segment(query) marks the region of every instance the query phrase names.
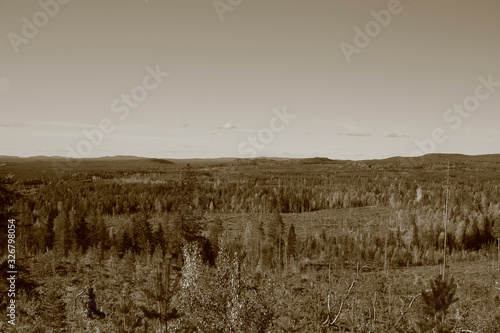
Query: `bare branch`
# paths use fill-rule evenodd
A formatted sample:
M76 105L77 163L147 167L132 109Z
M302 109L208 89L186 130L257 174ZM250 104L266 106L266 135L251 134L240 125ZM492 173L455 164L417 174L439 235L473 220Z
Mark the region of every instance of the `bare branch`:
M84 293L85 293L88 288L88 286L85 286L81 292L75 297L75 310L76 308L76 302L78 298L79 297Z
M419 294L414 296L408 296L412 299L411 300L405 311L404 308L404 302L401 298L401 297L399 298L403 305L400 311L401 313L401 315L397 321L392 327L397 326L407 313L408 313L416 299L418 299L423 294Z
M330 299L331 291L329 292L328 297L328 312L329 312L325 321L323 324L331 326L335 326L342 312L344 305L346 301L349 297L352 290L354 286L359 280L359 275L362 270L369 267L370 266L367 265L363 266L357 270L355 279L352 281L349 287L345 296L341 302L338 313L337 313L335 317L331 322L330 319Z

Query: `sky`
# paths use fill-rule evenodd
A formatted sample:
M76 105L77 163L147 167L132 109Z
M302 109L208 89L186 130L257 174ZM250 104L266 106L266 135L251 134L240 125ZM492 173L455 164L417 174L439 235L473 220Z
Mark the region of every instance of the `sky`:
M500 152L500 0L383 0L358 1L348 0L59 0L0 0L0 155L89 157L131 155L164 158L193 158L274 156L279 157L324 157L355 160L440 153L486 154Z

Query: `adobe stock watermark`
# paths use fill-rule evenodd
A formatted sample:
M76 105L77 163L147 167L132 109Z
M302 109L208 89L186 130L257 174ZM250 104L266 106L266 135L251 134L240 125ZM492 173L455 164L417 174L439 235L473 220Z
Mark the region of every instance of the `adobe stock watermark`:
M70 0L41 0L37 2L41 9L33 14L30 19L25 16L21 18L22 23L20 35L10 31L7 36L13 49L17 55L20 51L19 46L22 44L26 44L38 35L40 29L44 28L49 22L53 18L59 13L61 5L65 5L72 1Z
M486 78L482 76L478 77L479 84L475 88L474 93L468 96L460 103L456 103L444 112L442 118L445 123L453 130L457 130L462 126L464 119L468 119L474 112L478 111L482 103L491 97L495 93L496 89L500 87L500 82L493 81L493 74L489 74ZM445 143L448 139L447 131L441 127L437 127L432 130L430 136L422 140L415 139L414 142L419 149L413 151L410 155L412 157L421 156L421 155L435 152L437 145Z
M110 108L111 112L117 116L119 120L123 121L128 118L132 110L137 109L141 103L147 98L149 93L158 88L165 78L169 76L169 72L161 72L160 65L156 65L156 67L146 66L146 74L143 78L141 84L136 86L131 89L130 93L122 93L120 97L115 99L111 103ZM67 145L65 149L67 153L66 158L66 165L77 166L80 162L79 158L85 157L89 157L96 147L100 146L104 140L104 136L113 132L116 128L115 123L111 118L106 117L101 119L96 127L90 130L84 129L82 133L83 138L74 146Z
M373 19L366 23L363 30L357 26L353 28L356 34L354 35L353 45L343 41L339 45L341 50L348 64L352 63L352 58L354 54L359 55L363 49L369 46L373 39L380 35L382 28L388 27L391 22L394 15L400 14L403 10L403 6L399 0L389 0L387 4L387 9L383 9L379 11L371 10L370 13Z
M214 0L212 3L217 14L221 22L225 21L224 20L224 16L226 12L233 12L236 7L240 6L243 2L243 0Z
M0 77L0 92L4 92L5 91L9 88L10 84L10 82L8 78L1 76Z
M257 152L265 149L267 145L273 141L276 133L282 132L297 115L287 113L287 108L285 105L282 111L275 108L271 111L276 115L270 119L268 127L262 128L255 134L248 136L246 140L240 143L237 148L240 155L250 157L257 157Z

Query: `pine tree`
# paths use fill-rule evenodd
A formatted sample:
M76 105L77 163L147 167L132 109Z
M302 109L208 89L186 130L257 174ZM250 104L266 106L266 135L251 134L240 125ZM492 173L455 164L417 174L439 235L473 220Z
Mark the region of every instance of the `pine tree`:
M293 221L290 226L287 241L287 256L290 258L296 259L297 257L297 242L294 224L293 225Z
M249 219L246 224L244 236L244 245L249 264L253 267L257 266L261 262L264 244L264 232L262 222L261 220L253 219Z
M75 228L75 232L77 245L82 251L84 253L86 252L90 244L89 243L90 239L89 238L89 230L87 222L84 217L81 217L77 219L77 220Z
M153 236L154 242L155 251L160 248L162 254L165 255L167 248L167 244L165 240L165 234L162 225L162 223L160 222L156 231L155 231Z
M472 219L469 219L469 223L467 224L466 231L466 240L467 248L470 249L477 249L479 248L478 239L478 235L479 233L476 222Z
M105 223L101 215L97 215L97 223L95 232L96 232L95 238L96 236L95 243L97 244L101 244L103 249L105 250L109 248L110 247L110 243L109 234Z
M283 263L284 249L284 225L280 214L276 209L272 218L268 220L266 234L266 243L265 251L268 257L267 260L273 263L272 266L281 268Z
M54 230L54 218L49 217L45 226L44 240L45 246L48 250L52 250L54 246L55 235Z
M65 256L67 255L73 243L73 237L72 233L71 224L68 215L63 211L61 211L56 218L54 224L55 244L58 250L62 251Z
M446 332L450 332L452 331L451 327L447 321L446 318L450 306L458 300L455 296L456 290L456 286L452 275L447 275L445 276L439 275L430 280L430 290L422 293L423 303L424 301L423 311L425 319L419 322L419 327L425 332L429 331Z
M52 279L48 284L43 297L41 301L41 305L40 314L43 320L47 327L52 329L53 332L60 332L65 331L67 324L66 308L66 304L62 298L63 294L58 284Z
M155 267L155 271L150 280L148 288L142 290L155 306L151 307L142 306L140 307L145 316L150 319L154 319L159 321L161 327L160 332L163 332L163 328L167 329L168 321L178 318L177 310L173 305L173 299L175 295L177 295L179 288L179 283L181 275L179 267L174 265L170 257L164 258L160 248L158 246L153 255L153 264Z
M116 329L120 333L124 333L135 332L138 327L142 324L143 318L142 316L138 315L134 302L131 300L130 295L128 295L123 291L120 300L117 304L115 314L111 317Z
M122 234L119 245L119 253L120 257L122 257L129 251L133 251L133 241L127 229Z
M148 254L152 254L152 230L148 214L143 212L133 218L132 223L133 236L133 240L135 243L135 248L138 253Z

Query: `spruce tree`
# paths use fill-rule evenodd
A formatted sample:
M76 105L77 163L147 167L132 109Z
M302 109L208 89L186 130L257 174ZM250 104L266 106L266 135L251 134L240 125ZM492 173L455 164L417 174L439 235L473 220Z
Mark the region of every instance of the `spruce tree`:
M430 280L430 290L422 292L423 304L424 302L423 311L425 318L419 322L420 329L424 332L430 331L445 332L451 332L452 328L447 319L447 314L450 306L458 300L455 296L457 286L454 282L453 275L447 275L445 276L439 275Z
M140 306L141 310L147 318L158 320L160 324L160 332L163 332L163 328L167 329L168 321L178 318L177 310L173 305L173 300L179 289L179 284L181 275L179 267L174 264L169 255L165 259L160 248L158 246L153 255L154 272L150 277L147 288L144 288L143 291L153 305L152 307Z
M297 242L294 224L293 225L293 221L290 226L287 240L287 256L290 258L296 259L297 257L297 252L296 246L297 248Z
M58 283L54 280L50 280L47 284L44 295L43 296L41 302L40 314L47 328L51 328L53 332L60 332L65 331L67 324L66 304L62 298L62 292Z
M119 245L119 256L122 257L129 251L133 251L133 241L127 229L122 234Z
M54 219L50 217L49 217L45 226L44 240L45 246L48 250L52 250L54 246L55 235L54 230Z
M88 243L90 242L89 235L89 230L87 222L84 217L79 217L81 218L78 218L76 223L75 230L76 241L78 246L82 251L84 253L86 252L90 244Z
M135 248L138 253L147 254L152 254L152 248L153 242L151 225L149 221L149 217L147 213L142 212L133 218L132 223L133 235L133 239L135 243Z
M69 218L66 212L61 211L56 218L54 222L55 244L58 250L63 252L64 256L66 256L71 248L73 241L71 225Z
M272 218L268 220L266 234L266 254L271 257L267 259L273 263L273 266L281 268L282 264L282 260L284 255L284 225L280 213L276 209Z
M159 249L164 256L167 248L167 244L165 240L165 234L162 225L161 221L156 231L153 234L154 251L155 251Z

